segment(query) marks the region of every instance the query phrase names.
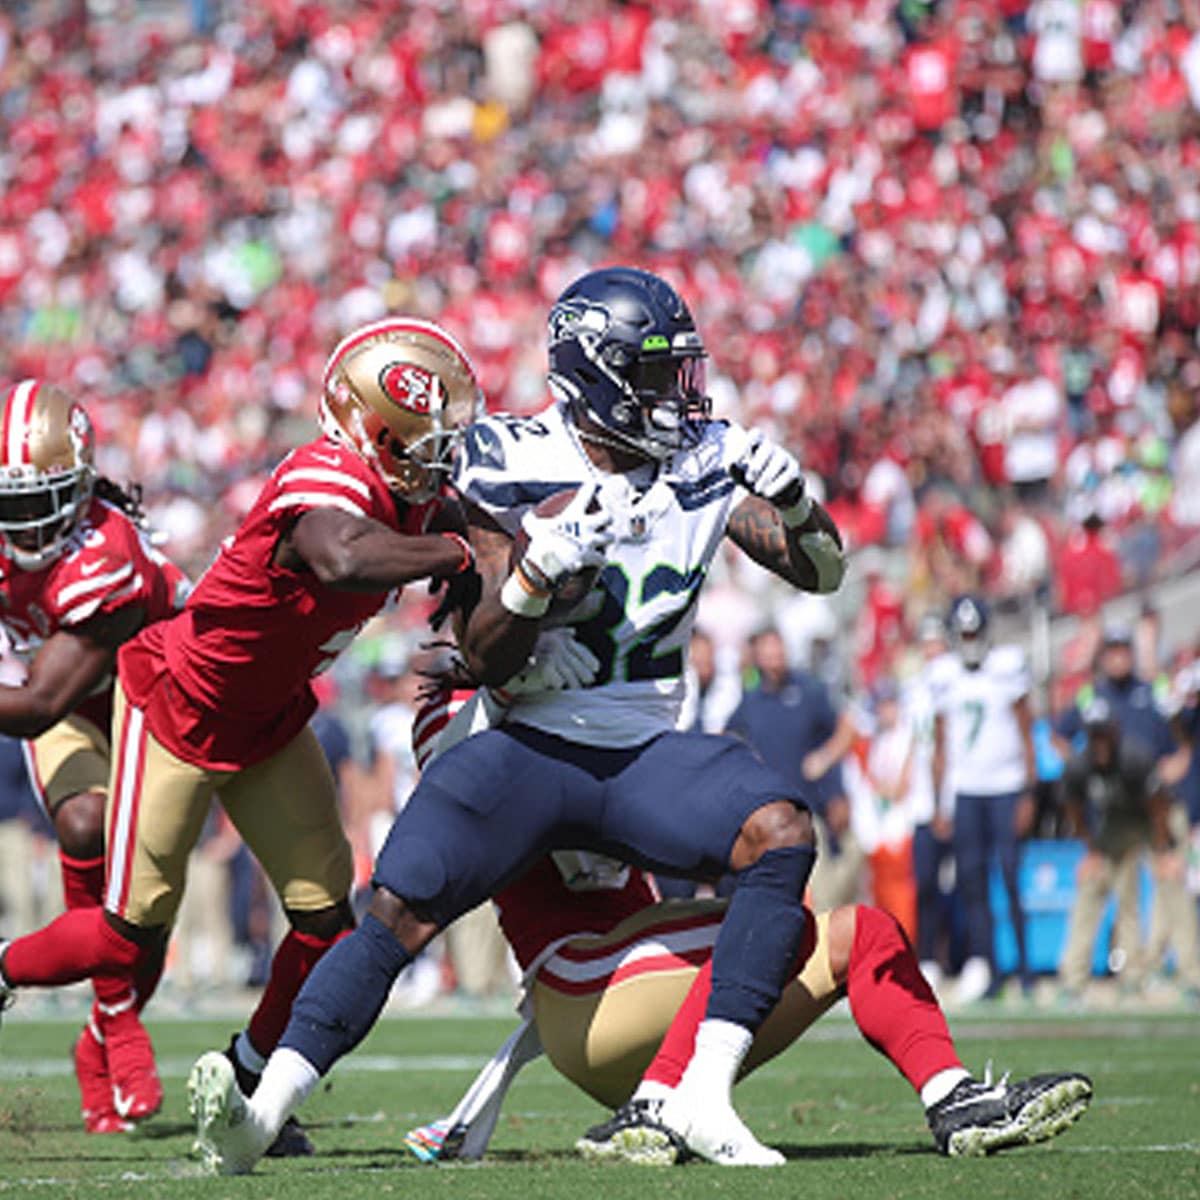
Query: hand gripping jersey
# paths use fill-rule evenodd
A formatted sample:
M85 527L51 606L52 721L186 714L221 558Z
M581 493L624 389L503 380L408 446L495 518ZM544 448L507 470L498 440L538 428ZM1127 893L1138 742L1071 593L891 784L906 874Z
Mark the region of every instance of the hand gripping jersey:
M373 519L403 533L422 534L437 503L398 509L381 479L360 456L323 438L296 449L278 465L236 534L225 544L192 593L185 608L174 620L145 630L122 649L119 660L121 682L134 706L144 710L151 733L177 757L204 768L237 770L269 757L300 733L316 706L309 679L327 668L365 622L383 606L387 595L334 589L321 583L313 573L291 571L272 562L280 539L304 512L323 505Z
M39 571L24 571L0 556L0 621L19 650L30 651L59 631L80 627L94 618L139 605L144 611L147 624L175 614L186 598L190 582L178 568L153 547L135 523L117 506L93 497L83 522L71 537L66 552ZM110 725L112 682L111 676L76 709L107 737Z
M933 681L937 712L944 717L949 786L955 794L998 795L1019 791L1026 785L1026 769L1019 726L1012 705L1030 692L1030 677L1022 652L1015 646L999 646L990 650L980 667L971 671L958 662L952 667L940 667Z
M738 490L726 470L726 423L710 422L697 446L674 454L640 493L625 476L600 474L591 466L561 404L535 417L491 416L469 429L456 470L455 486L466 499L490 514L509 534L515 534L526 511L551 494L598 479L602 482L602 501L613 515L617 537L595 587L576 608L557 620L573 627L576 638L589 647L601 662L598 676L589 688L518 696L510 710L510 719L579 743L604 747L635 746L674 728L684 692L683 672L698 592L723 535Z

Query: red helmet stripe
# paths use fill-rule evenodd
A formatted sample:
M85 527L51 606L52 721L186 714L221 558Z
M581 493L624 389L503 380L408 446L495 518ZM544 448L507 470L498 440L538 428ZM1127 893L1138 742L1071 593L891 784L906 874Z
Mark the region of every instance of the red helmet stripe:
M345 354L367 340L389 332L421 332L440 342L459 357L474 378L474 372L469 359L461 345L447 332L434 324L417 318L405 317L389 317L366 326L345 337L335 348L328 361L323 376L323 389L328 387L330 377L336 365Z
M26 379L17 384L10 392L5 407L2 441L6 461L10 466L30 462L29 431L34 403L40 387L40 380Z

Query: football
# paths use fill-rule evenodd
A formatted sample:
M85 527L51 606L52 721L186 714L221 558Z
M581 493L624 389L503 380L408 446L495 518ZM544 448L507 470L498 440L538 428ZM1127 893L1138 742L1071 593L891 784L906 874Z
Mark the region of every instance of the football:
M569 577L560 587L551 601L547 616L559 616L573 609L591 590L599 575L601 567L588 568ZM538 517L547 518L557 516L571 503L579 489L575 487L569 487L540 501L532 510ZM509 564L514 568L528 549L529 537L522 525L514 537ZM600 506L594 498L587 511L596 512Z

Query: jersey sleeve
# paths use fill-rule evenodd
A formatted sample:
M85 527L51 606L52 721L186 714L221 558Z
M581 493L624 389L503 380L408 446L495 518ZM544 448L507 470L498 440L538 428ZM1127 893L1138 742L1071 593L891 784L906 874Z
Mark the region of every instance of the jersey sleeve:
M318 442L301 447L286 458L276 470L272 480L275 492L268 505L269 511L275 513L285 512L296 517L314 508L329 507L361 517L395 524L395 509L382 482L356 453L328 442Z
M87 532L79 546L62 559L48 582L45 597L51 619L61 628L75 627L99 615L115 612L131 604L146 603L153 581L136 544L136 534L132 528L114 518Z

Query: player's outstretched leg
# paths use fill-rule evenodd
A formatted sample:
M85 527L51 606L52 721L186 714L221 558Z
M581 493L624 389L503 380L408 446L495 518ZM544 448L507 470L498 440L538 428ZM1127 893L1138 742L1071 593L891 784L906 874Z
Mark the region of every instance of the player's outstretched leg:
M1090 1078L1077 1072L1042 1074L1010 1084L1007 1075L997 1083L992 1083L990 1065L983 1080L964 1079L942 1100L928 1109L927 1118L939 1152L949 1156L981 1156L1008 1148L1047 1140L1061 1133L1082 1116L1091 1101L1093 1090Z
M680 1082L664 1100L659 1117L699 1157L724 1166L778 1166L786 1161L780 1153L759 1143L732 1107L732 1087L757 1030L776 1003L793 970L807 921L801 899L815 858L810 814L789 802L768 803L753 812L742 827L732 858L737 884L717 938L712 957L712 988L704 1018L696 1032L694 1051Z

